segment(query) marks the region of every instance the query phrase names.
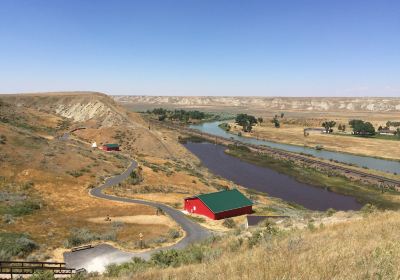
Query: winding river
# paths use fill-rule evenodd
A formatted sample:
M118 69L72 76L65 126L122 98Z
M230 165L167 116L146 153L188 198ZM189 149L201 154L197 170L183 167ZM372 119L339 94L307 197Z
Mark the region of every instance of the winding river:
M298 153L303 153L310 154L316 157L324 159L331 159L350 164L356 165L360 167L365 167L391 173L400 173L400 161L396 161L381 159L365 156L361 156L344 153L322 150L318 150L311 148L287 144L278 143L269 141L239 136L235 134L231 134L220 128L217 126L223 121L214 121L216 122L211 122L193 125L189 127L195 129L215 135L227 138L232 138L245 143L259 145L263 145L287 151Z
M226 147L207 142L199 143L188 142L184 146L199 158L202 162L210 171L235 183L247 188L252 189L266 193L271 196L280 198L286 201L293 202L312 210L319 210L323 211L331 208L339 210L356 210L360 209L362 205L353 197L338 194L324 189L299 182L291 177L268 168L257 166L226 154L224 151Z

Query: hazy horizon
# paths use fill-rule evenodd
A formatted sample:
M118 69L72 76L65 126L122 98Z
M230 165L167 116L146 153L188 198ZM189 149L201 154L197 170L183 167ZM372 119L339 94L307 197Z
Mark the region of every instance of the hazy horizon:
M69 91L82 90L99 91L114 95L185 96L257 96L362 97L367 96L400 97L400 35L400 2L391 0L376 1L370 0L334 1L329 2L313 0L287 1L184 1L180 0L120 1L23 1L5 0L0 3L0 35L4 43L0 45L0 93Z
M79 90L64 91L46 91L24 92L0 93L0 95L19 95L17 94L26 95L30 95L52 93L52 94L75 93L79 94L80 93L101 93L105 94L109 96L134 96L157 97L181 97L198 98L205 97L203 98L210 97L227 97L250 98L381 98L400 99L400 96L364 96L366 95L360 96L355 96L357 95L349 96L308 96L306 95L302 96L296 95L298 96L285 95L287 96L271 95L260 95L256 96L248 95L166 95L132 94L126 94L110 93L97 91L83 90L79 91Z

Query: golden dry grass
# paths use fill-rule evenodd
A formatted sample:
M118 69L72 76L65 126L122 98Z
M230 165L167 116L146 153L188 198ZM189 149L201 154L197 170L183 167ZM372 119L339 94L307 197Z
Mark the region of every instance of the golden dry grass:
M197 279L201 280L232 279L358 279L398 279L400 275L400 245L398 241L400 237L400 213L396 212L372 213L366 218L349 222L336 224L312 230L307 229L291 232L285 237L278 237L264 243L253 249L243 248L237 252L224 251L220 257L202 264L184 266L177 268L153 269L135 276L139 279Z
M0 134L5 135L7 139L6 144L0 146L1 167L0 174L6 181L17 185L32 181L35 185L31 191L43 201L43 207L32 214L15 219L15 223L1 225L0 232L16 232L29 234L34 241L42 246L38 253L53 256L54 249L61 247L73 228L86 228L94 232L101 233L109 231L113 225L91 222L87 219L104 219L107 215L116 216L155 215L156 209L147 206L106 201L88 196L88 185L97 185L106 177L121 173L129 162L98 150L92 150L86 145L72 141L61 142L56 139L50 140L45 137L38 137L38 133L8 125L0 124ZM133 250L141 232L147 241L167 234L171 228L177 227L169 217L165 216L165 223L156 222L150 223L125 223L117 232L118 245ZM25 120L31 125L36 127L43 124L52 125L58 121L57 117L51 118L43 113L37 113L44 118L36 117L34 110L30 109L29 118ZM84 168L88 169L80 176L75 178L66 172L78 171Z

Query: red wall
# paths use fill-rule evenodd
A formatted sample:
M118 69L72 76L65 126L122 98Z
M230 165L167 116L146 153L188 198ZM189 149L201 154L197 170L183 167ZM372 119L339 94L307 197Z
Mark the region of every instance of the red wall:
M113 148L108 147L106 146L102 146L102 149L106 151L119 151L119 147Z
M200 199L196 198L186 198L185 201L184 209L190 213L200 214L208 217L212 219L215 219L215 215L214 214ZM193 208L195 207L196 209Z
M231 217L243 215L247 214L251 214L253 213L252 208L252 206L246 206L246 207L235 209L230 210L222 212L215 214L217 220Z
M250 214L253 213L252 208L252 206L243 207L243 208L234 209L222 212L215 214L199 199L197 198L186 198L185 201L184 205L184 209L190 213L193 213L203 215L215 220L227 218L246 214ZM194 211L194 207L196 208Z

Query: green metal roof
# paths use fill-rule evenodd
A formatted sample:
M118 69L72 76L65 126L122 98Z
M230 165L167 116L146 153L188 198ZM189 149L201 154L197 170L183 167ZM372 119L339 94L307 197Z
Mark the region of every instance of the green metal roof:
M119 147L119 144L105 144L103 145L110 148L114 148Z
M218 213L234 209L241 208L247 206L253 205L252 201L246 197L240 192L236 188L231 190L227 190L213 193L203 194L196 196L198 198L214 213Z

